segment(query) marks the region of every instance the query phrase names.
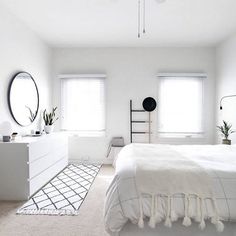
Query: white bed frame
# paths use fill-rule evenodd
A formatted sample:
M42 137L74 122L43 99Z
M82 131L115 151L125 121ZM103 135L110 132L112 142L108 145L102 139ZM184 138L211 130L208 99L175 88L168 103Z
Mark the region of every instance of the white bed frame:
M131 223L127 223L123 229L118 235L121 236L219 236L236 236L236 223L230 222L224 222L225 227L223 232L221 233L217 232L215 226L210 223L206 223L206 227L204 230L200 230L197 223L191 223L193 224L189 227L185 227L182 225L182 221L178 221L178 222L173 223L172 227L168 228L161 224L154 229L151 229L145 222L145 226L144 229L140 229L138 226Z

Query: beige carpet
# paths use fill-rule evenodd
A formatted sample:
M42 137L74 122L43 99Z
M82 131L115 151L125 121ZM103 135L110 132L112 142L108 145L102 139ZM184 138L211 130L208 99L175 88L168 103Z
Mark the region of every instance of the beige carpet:
M108 236L104 229L103 216L103 209L106 190L114 174L114 170L111 166L105 165L101 169L92 186L80 209L80 214L77 216L50 216L16 215L15 212L22 204L22 202L0 202L0 236L71 236Z

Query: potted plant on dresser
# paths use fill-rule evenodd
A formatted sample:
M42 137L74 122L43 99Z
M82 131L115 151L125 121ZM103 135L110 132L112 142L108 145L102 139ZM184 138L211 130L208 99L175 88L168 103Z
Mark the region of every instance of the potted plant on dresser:
M58 119L58 117L56 117L56 113L55 113L57 109L57 107L56 107L51 110L53 111L48 113L45 108L45 111L44 109L43 115L43 119L45 124L44 129L47 134L49 134L53 131L54 125L53 125Z
M232 125L227 122L223 120L223 125L221 126L217 126L218 129L221 133L224 138L222 141L222 145L223 144L231 145L231 140L228 139L229 135L235 132L235 131L232 130Z

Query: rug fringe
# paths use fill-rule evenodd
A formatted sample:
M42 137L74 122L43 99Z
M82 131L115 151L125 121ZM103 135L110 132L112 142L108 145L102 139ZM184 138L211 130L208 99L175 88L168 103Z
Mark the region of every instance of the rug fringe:
M65 210L59 209L61 210L51 209L20 209L15 213L18 215L43 215L60 216L75 216L79 215L79 211L75 210Z

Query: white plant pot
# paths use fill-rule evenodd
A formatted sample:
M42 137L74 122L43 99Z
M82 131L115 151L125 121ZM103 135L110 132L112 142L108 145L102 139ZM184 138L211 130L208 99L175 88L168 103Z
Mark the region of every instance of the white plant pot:
M44 128L45 132L48 134L52 133L54 128L54 126L52 125L45 125Z

